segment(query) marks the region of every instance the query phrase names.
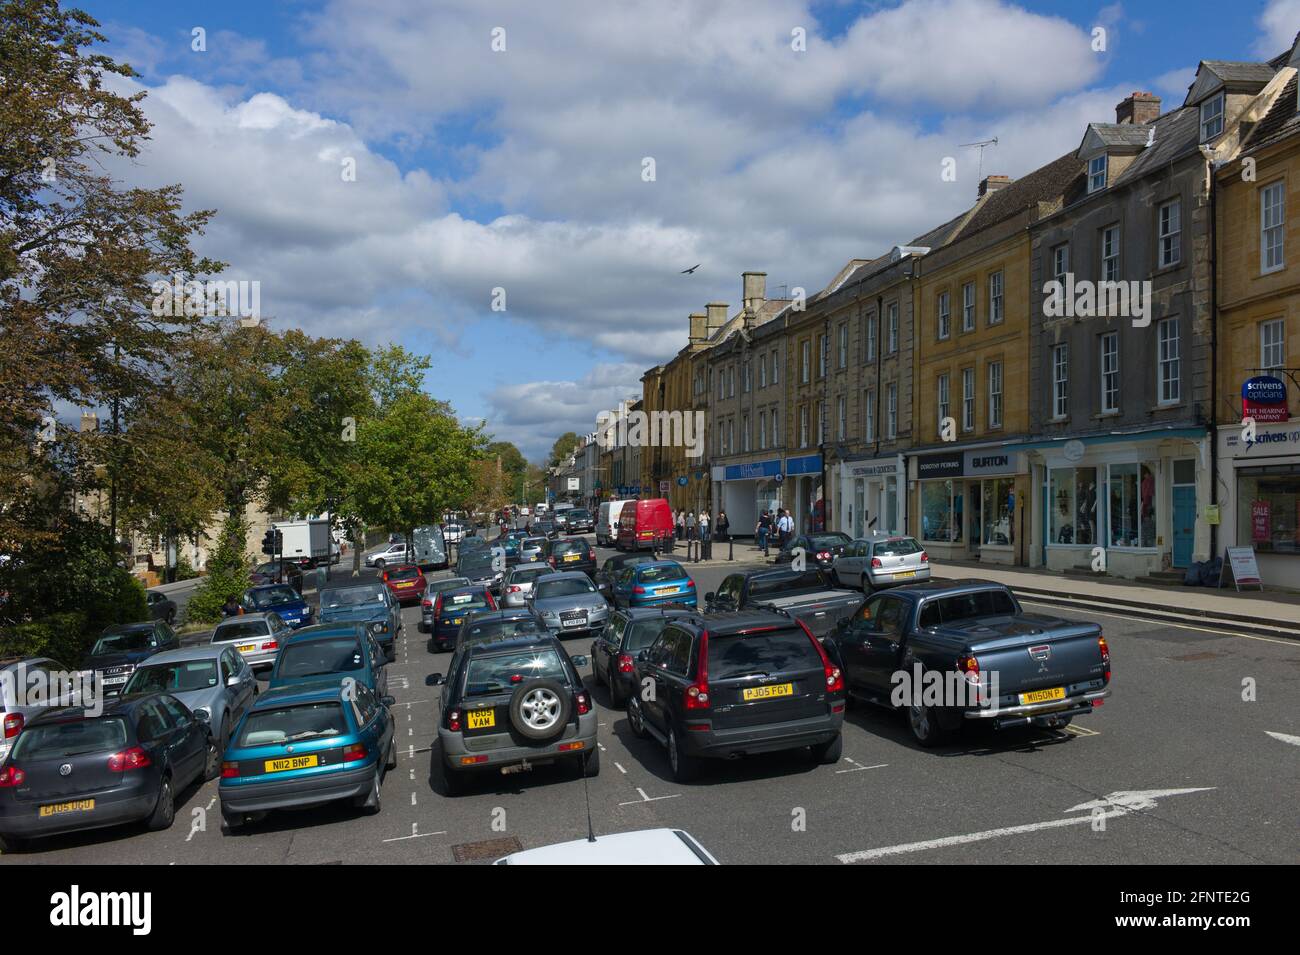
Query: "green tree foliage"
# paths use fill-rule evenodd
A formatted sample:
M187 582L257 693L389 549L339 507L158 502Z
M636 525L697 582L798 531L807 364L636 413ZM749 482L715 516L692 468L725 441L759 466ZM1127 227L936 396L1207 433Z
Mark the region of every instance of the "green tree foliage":
M571 431L563 434L554 442L547 464L548 467L554 467L569 457L577 447L580 441L578 435Z
M206 574L187 605L187 622L210 623L220 619L222 607L228 598L240 596L249 585L248 576L252 563L245 548L248 526L240 516L231 515L226 518L217 545L206 566Z

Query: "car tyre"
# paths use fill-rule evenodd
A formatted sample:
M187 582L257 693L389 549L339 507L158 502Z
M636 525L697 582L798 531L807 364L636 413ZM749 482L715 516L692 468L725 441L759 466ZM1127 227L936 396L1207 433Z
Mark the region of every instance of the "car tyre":
M173 609L168 611L166 619L166 622L169 626L174 624L176 617L176 611Z
M367 815L376 815L382 810L381 790L381 770L376 768L369 791L365 794L356 798L353 804Z
M154 809L146 821L146 828L151 831L160 831L170 828L175 818L175 797L170 776L164 776L161 783L158 799Z
M385 560L381 559L377 559L373 565L378 572L382 573L384 569L386 564Z
M202 777L202 781L210 781L216 778L220 772L223 747L219 746L216 738L209 735L205 757L205 762ZM222 733L224 737L224 726Z
M596 685L603 685L607 682L602 675L599 667L593 663L592 668L592 673L593 679ZM594 661L595 655L594 651L591 655Z
M619 690L616 679L612 678L608 680L608 689L611 706L615 708L622 708L626 701L624 694Z
M913 736L922 747L931 748L940 744L947 738L947 732L941 725L937 708L923 705L914 705L907 708L908 724Z
M639 699L634 695L628 700L627 711L629 728L635 738L646 739L649 735L644 723L644 716L642 712Z
M579 776L585 778L593 778L598 776L600 771L600 755L599 746L585 753L579 757L577 763Z
M10 836L0 836L0 852L11 854L22 852L26 848L27 842L20 837Z
M227 829L231 832L236 832L244 828L248 821L247 813L239 812L229 811L222 809L222 818Z
M543 678L526 681L517 688L511 698L509 712L511 724L522 736L535 741L549 740L562 733L571 716L572 702L570 690L558 681ZM547 725L540 727L530 723L527 714L549 710L554 706L554 716Z
M699 759L683 752L679 742L679 733L674 728L668 735L669 762L673 777L676 782L685 783L693 781L699 774Z
M385 771L396 769L397 765L397 754L395 740L390 742L387 758L385 764Z
M833 739L824 743L815 745L810 748L815 761L822 765L831 765L836 763L841 759L843 743L842 733L837 733Z

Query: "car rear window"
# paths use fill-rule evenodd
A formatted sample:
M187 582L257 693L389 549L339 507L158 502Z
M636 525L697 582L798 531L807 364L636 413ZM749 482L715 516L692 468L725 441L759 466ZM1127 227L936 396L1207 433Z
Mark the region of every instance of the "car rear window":
M92 650L92 655L141 650L149 648L152 631L148 630L141 630L122 633L112 634L101 636L96 642Z
M258 620L240 621L219 625L214 632L211 641L213 643L233 641L243 639L261 637L268 635L268 623L264 620Z
M821 658L809 637L799 628L747 634L709 636L707 665L709 679L731 679L761 673L772 674L787 671L822 667Z
M553 571L547 566L546 568L536 568L525 570L519 570L512 573L510 579L510 583L528 583L534 581L538 577Z
M123 693L156 692L182 692L208 689L217 685L218 681L217 665L215 660L190 660L169 664L148 666L135 670Z
M557 679L567 684L567 675L557 652L552 649L534 649L524 651L480 656L471 659L467 668L465 696L483 696L508 691L524 681L536 678L546 678Z
M348 732L346 717L340 704L334 700L254 711L244 721L236 746L251 747L335 736Z
M874 545L873 552L875 556L908 556L921 552L921 547L914 538L901 538L879 542Z
M80 719L29 726L19 735L12 754L12 759L58 759L99 752L116 751L126 746L127 736L124 720L119 717L102 717L95 719Z
M981 617L1012 615L1016 613L1016 606L1010 594L1002 589L991 589L927 600L923 607L920 618L920 626L926 628L946 625L964 620Z
M455 612L475 610L489 608L485 591L479 590L465 593L454 593L444 596L443 607L444 612L451 611Z
M283 678L296 678L360 670L365 665L361 644L353 637L316 639L292 644L281 650L277 675Z
M572 553L587 554L587 546L585 542L579 541L556 541L553 546L552 553L556 555L562 555Z
M625 629L621 646L622 651L633 651L647 648L653 644L668 622L668 617L659 617L649 620L633 622Z
M449 578L429 582L427 588L430 593L435 593L444 592L460 588L469 583L468 579L461 577Z
M472 624L464 631L464 639L470 642L478 642L520 635L545 634L544 629L540 627L536 621L530 618L522 618L514 620L498 620Z
M811 544L818 549L845 545L851 542L846 535L838 534L823 534L821 535L814 535L809 538Z
M399 568L388 571L388 578L391 580L410 580L418 578L420 575L418 568L412 567L407 568Z
M540 548L545 546L546 542L546 539L542 537L529 537L524 540L521 546L528 549Z
M679 564L646 567L638 571L639 579L645 583L657 583L665 581L682 579L687 576L686 572Z
M559 597L582 595L595 592L595 588L588 580L573 578L553 581L539 581L535 586L534 599L542 600Z
M822 570L815 568L810 568L794 577L783 575L771 579L756 578L750 582L750 598L758 598L805 590L828 589Z

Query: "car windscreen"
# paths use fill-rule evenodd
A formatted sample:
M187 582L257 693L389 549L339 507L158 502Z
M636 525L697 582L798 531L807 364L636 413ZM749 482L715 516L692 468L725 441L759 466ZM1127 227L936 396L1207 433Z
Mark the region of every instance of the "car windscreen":
M427 588L430 593L437 593L459 588L469 584L468 578L458 577L455 578L446 578L429 582Z
M595 592L595 587L587 580L574 578L552 581L539 581L534 588L534 599L543 600L560 597L575 596Z
M921 548L917 541L911 538L901 538L878 542L873 546L873 554L877 556L908 556L920 552Z
M809 637L799 628L759 633L710 636L708 647L708 678L721 680L760 675L771 675L792 670L822 669L821 658Z
M792 575L783 574L770 578L756 578L750 581L750 598L754 599L804 590L828 589L823 573L818 568L810 568L800 573Z
M488 608L488 604L485 592L481 589L473 591L458 593L452 593L444 596L442 613L459 613Z
M674 564L656 565L642 568L637 571L638 579L643 583L659 583L672 580L681 580L687 577L685 570L680 565Z
M621 648L625 653L646 648L653 644L668 622L668 617L658 617L646 620L632 622L625 628Z
M208 689L217 686L218 680L216 660L189 660L166 664L147 666L136 670L123 690L124 694L147 692L182 692Z
M415 567L405 567L391 570L387 572L388 579L400 581L411 580L417 579L420 575L419 569Z
M479 552L475 551L462 556L459 560L457 566L458 572L462 574L481 572L492 568L493 556L488 552Z
M974 618L1012 615L1016 613L1016 607L1013 599L1007 591L999 589L990 589L927 600L923 607L919 623L922 628L941 626Z
M467 627L462 638L471 642L477 642L519 635L543 634L547 631L531 618L522 618L511 620L495 620L472 624Z
M844 534L835 533L833 534L824 534L812 535L809 539L812 546L818 550L847 545L851 540Z
M585 542L579 541L562 540L555 542L552 546L552 554L558 556L574 553L587 554L587 546Z
M322 608L333 608L362 605L367 603L382 602L384 598L380 587L375 585L362 586L322 590L320 598L320 604Z
M94 655L143 650L149 648L152 635L152 630L139 630L129 632L103 635L96 642L91 652Z
M541 537L531 537L524 540L520 547L527 549L539 549L545 546L546 542L546 539Z
M569 520L587 520L591 519L591 513L583 509L573 509L567 512L567 516Z
M243 723L235 746L242 747L253 747L337 736L348 731L346 717L340 704L334 700L255 711L249 714Z
M85 719L75 719L26 727L19 736L12 753L12 761L44 759L58 759L105 751L118 751L126 746L127 736L124 720L119 716Z
M479 656L471 659L467 668L465 696L481 696L509 691L522 682L536 678L546 678L557 679L567 684L567 677L558 654L554 649L534 649L508 653Z
M281 650L276 676L283 678L297 678L360 670L364 667L363 649L355 637L344 637L316 639L288 645Z
M260 611L287 604L300 602L302 598L298 593L288 586L278 586L261 590L250 591L249 597L252 604Z
M251 638L258 638L268 635L268 623L264 620L238 620L220 625L215 630L211 639L211 643L227 642Z

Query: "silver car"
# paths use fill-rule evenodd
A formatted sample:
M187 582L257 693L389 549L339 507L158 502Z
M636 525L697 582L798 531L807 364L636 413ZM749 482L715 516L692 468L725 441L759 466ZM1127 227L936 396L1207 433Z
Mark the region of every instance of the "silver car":
M570 635L588 634L603 630L609 615L608 604L584 571L565 571L540 576L535 581L527 603L539 616L553 635L564 638Z
M229 645L233 644L248 665L254 669L273 667L284 643L293 631L274 611L241 615L224 619L214 631L210 643L214 645L222 644Z
M205 714L219 745L224 749L233 729L255 700L257 693L257 681L252 669L235 647L226 643L163 652L150 657L136 669L124 690L123 694L154 692L169 693L197 714Z
M832 569L832 580L839 585L865 591L900 584L928 580L931 574L927 555L915 538L904 536L881 536L857 539L847 545L843 554L835 558Z
M69 705L76 701L76 673L65 665L49 658L39 657L0 659L0 724L4 728L0 738L0 763L4 760L27 722L51 705ZM87 679L83 686L88 691L93 685Z
M543 558L545 549L548 542L547 538L543 536L528 537L521 540L518 547L519 560L520 564L538 561Z
M538 577L555 572L546 562L535 561L516 565L504 582L502 590L504 607L524 607L533 590L534 583Z

